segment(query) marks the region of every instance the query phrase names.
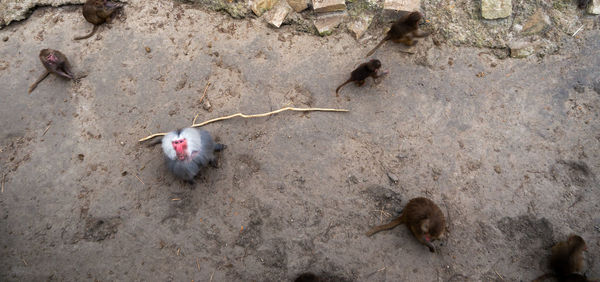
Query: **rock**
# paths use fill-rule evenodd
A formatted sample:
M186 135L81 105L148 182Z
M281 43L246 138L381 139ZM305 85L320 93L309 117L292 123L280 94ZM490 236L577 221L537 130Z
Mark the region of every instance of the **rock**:
M300 12L308 8L308 2L305 0L287 0L287 2L292 9L296 12Z
M369 14L361 14L361 15L357 17L354 21L349 24L348 28L357 40L358 39L362 37L368 28L372 21L373 17L373 15Z
M5 36L2 40L5 42L9 40L9 37L7 36Z
M421 6L420 0L384 0L384 10L405 11L416 11L420 10L420 6Z
M51 6L56 7L61 5L72 4L83 4L86 0L2 0L0 3L0 28L12 22L25 19L28 14L30 10L37 6Z
M314 24L318 31L320 36L325 36L331 34L333 30L341 23L343 19L347 14L346 12L336 13L331 13L318 16L314 21Z
M212 106L208 99L206 98L203 102L203 109L209 112L212 112Z
M535 52L535 45L529 42L517 41L518 42L513 42L509 43L510 55L511 57L516 58L525 58L531 55Z
M346 5L344 0L312 0L314 10L319 13L325 13L329 12L345 10L346 6Z
M256 0L252 2L251 7L251 8L255 15L260 16L265 12L271 9L276 3L277 5L278 0Z
M535 34L541 32L548 27L551 23L549 16L548 16L544 13L542 9L538 9L532 16L530 16L526 23L524 25L522 31L523 34L528 35Z
M587 11L589 14L593 14L597 15L600 14L600 0L590 0L589 5L588 3Z
M482 17L486 19L492 19L505 18L511 15L512 11L512 4L511 0L482 0L481 7Z
M267 16L266 17L267 22L276 27L279 28L286 17L292 9L288 4L287 1L279 1L279 3L270 11L269 11Z

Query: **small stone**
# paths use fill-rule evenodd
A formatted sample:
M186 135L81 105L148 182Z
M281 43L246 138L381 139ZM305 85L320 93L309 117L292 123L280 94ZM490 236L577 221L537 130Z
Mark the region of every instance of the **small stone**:
M268 12L268 14L266 18L268 23L278 28L279 28L286 17L292 9L288 4L286 1L279 1L279 2L272 10Z
M544 13L542 9L538 9L532 16L531 15L525 24L524 25L522 31L523 34L528 35L539 33L543 31L547 27L551 24L550 17L545 14Z
M148 53L152 52L151 51L151 48L149 47L145 47L145 51Z
M590 0L590 2L588 4L587 11L589 14L593 14L597 15L600 14L600 0Z
M368 28L372 21L373 17L373 15L367 14L361 14L357 19L349 24L348 28L353 35L354 35L355 39L358 39L362 37Z
M335 13L325 14L317 17L313 22L319 33L319 35L324 36L331 34L334 29L341 23L343 19L348 13L344 12L342 13Z
M420 9L421 5L420 0L384 0L384 10L403 11L417 11Z
M509 43L510 55L511 57L516 58L525 58L531 55L535 52L535 47L533 44L526 42L522 42L518 41L520 42L515 42Z
M212 111L212 107L208 99L205 99L203 103L203 109L210 112Z
M260 16L265 12L271 9L278 1L279 0L257 0L253 2L252 1L251 8L255 15Z
M387 172L387 175L390 180L393 184L397 184L399 180L399 178L394 174L390 172Z
M359 182L359 180L355 177L357 176L351 175L350 175L348 179L348 183L353 184L358 184Z
M2 40L5 42L9 40L9 37L7 36L5 36Z
M84 159L84 154L78 154L78 159L81 161L85 160Z
M296 12L300 12L308 8L308 2L305 0L287 0L288 5Z
M482 17L486 19L494 19L505 18L511 15L512 11L512 0L482 0L481 7Z
M321 13L322 13L345 10L346 8L345 0L312 0L313 6L314 11Z
M494 167L494 171L499 174L501 173L501 169L499 165L495 165Z

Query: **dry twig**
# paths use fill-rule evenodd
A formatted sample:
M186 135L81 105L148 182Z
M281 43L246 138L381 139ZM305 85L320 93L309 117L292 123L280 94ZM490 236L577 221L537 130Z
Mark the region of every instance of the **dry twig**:
M573 37L580 31L583 29L584 25L583 25L571 36Z
M42 137L45 136L45 135L48 131L51 125L52 121L51 120L48 124L47 128L45 129L42 135Z
M136 175L138 174L134 174L137 179L144 185L146 184Z
M200 127L213 122L230 119L235 117L250 118L264 117L279 113L285 111L298 111L302 112L313 111L341 112L348 112L348 110L344 109L315 108L301 108L289 107L285 107L278 110L260 114L256 114L248 115L242 113L238 113L231 115L212 119L198 124L194 123L191 127ZM142 142L151 139L155 137L162 136L166 135L168 133L156 133L141 139L137 142Z

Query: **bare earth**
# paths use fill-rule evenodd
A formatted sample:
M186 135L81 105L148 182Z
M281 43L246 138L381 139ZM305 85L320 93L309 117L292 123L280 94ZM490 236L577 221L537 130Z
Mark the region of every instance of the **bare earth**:
M348 84L337 99L333 92L375 44L380 30L371 30L372 38L360 44L345 32L324 38L295 32L287 26L274 31L260 19L233 20L226 16L164 1L131 1L112 25L100 27L97 36L77 42L71 38L89 32L93 26L83 20L79 6L39 8L26 20L0 30L0 58L0 160L3 188L0 198L0 281L287 281L301 272L327 273L337 281L528 281L546 272L547 255L552 244L576 232L588 242L586 275L600 278L600 30L582 30L579 39L563 43L560 53L542 58L497 60L488 50L434 45L429 38L421 41L412 55L400 52L400 45L386 44L376 54L390 74L376 83L369 79L362 89ZM191 187L168 174L159 146L149 147L136 141L149 134L188 126L197 113L199 121L239 112L262 113L285 106L347 108L349 113L282 113L268 118L227 120L204 127L229 147L220 154L220 169L208 168ZM426 195L440 205L448 217L448 238L436 243L439 253L431 254L402 227L367 238L364 233L372 226L395 217L410 198ZM37 57L40 49L50 47L66 53L77 74L88 74L76 83L50 76L29 96L26 89L44 70ZM210 112L199 104L206 82Z

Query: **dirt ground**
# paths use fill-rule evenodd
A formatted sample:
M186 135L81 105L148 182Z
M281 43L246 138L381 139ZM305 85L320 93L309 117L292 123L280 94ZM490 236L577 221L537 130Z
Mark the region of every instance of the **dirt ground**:
M550 246L574 232L588 241L586 275L600 278L600 35L600 30L581 30L581 40L566 40L557 55L521 60L499 60L487 50L434 45L429 38L421 41L413 55L400 52L400 46L387 43L376 54L390 74L376 83L370 80L361 89L350 84L337 99L333 92L376 42L377 36L360 44L345 32L324 38L297 32L286 26L274 31L260 19L236 19L163 0L131 2L111 26L101 26L97 36L77 42L71 39L92 29L83 19L79 6L37 8L30 18L0 30L0 59L0 159L2 183L0 198L0 281L289 281L302 271L328 274L332 281L528 281L544 273ZM141 137L190 125L196 113L199 121L239 112L259 114L285 106L345 108L350 113L282 113L268 118L227 120L204 127L229 147L220 154L220 168L207 168L193 187L178 180L166 171L160 146L149 147L136 141ZM439 253L431 254L402 227L367 238L364 234L371 226L392 219L412 197L427 196L439 204L447 215L448 238L436 243ZM46 47L62 50L70 60L76 73L88 76L73 82L50 76L29 96L26 89L43 71L37 52ZM199 103L206 83L209 108Z

